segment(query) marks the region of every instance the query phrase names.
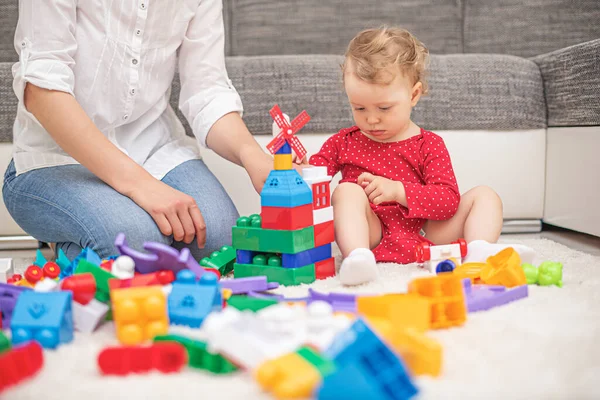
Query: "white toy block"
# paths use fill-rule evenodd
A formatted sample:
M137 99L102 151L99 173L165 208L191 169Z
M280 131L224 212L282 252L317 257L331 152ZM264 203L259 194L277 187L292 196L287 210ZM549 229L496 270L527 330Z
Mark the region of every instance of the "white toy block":
M109 305L102 303L95 299L93 299L86 305L82 305L74 301L72 303L73 319L74 327L77 331L85 333L92 333L105 318L109 310Z
M313 224L316 225L321 223L328 222L333 220L333 208L334 207L330 206L329 207L318 209L313 210Z
M518 253L521 259L521 263L527 263L537 265L542 261L536 259L538 254L531 248L527 246L518 244L508 244L490 243L483 240L475 240L467 244L468 249L466 257L463 259L463 263L471 263L486 262L487 258L495 255L506 248L511 247Z
M0 283L6 283L8 278L10 278L14 273L12 259L10 258L2 258L4 259L0 259Z
M46 278L42 280L37 282L34 287L34 291L41 292L50 292L57 291L59 290L59 286L57 281L56 281L52 279Z
M318 183L329 182L332 180L332 177L327 174L327 167L323 166L310 166L302 168L302 175L303 179L309 186L313 191L313 185Z
M429 246L429 256L424 256L423 267L433 274L437 274L437 265L441 262L445 260L452 260L457 268L462 262L462 256L460 246L460 244L449 244L447 245L439 245Z
M311 346L322 352L330 346L338 334L348 329L352 323L352 319L346 315L340 314L334 314L332 306L328 303L323 301L314 301L307 308L306 331L307 333L306 344Z
M127 256L120 256L116 259L115 259L112 265L111 272L114 276L120 279L129 279L134 277L135 266L135 262L131 257Z

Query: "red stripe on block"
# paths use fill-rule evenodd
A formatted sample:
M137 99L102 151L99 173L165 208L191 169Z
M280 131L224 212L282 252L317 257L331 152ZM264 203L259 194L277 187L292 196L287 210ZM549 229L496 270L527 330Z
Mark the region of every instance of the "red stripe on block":
M314 235L315 247L317 247L330 243L334 241L334 221L328 221L323 223L315 225L314 228Z

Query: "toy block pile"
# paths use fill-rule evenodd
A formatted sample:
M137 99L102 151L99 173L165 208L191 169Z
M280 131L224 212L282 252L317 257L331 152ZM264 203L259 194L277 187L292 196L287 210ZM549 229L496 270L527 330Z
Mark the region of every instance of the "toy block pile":
M270 173L261 192L261 212L247 217L240 217L232 229L232 243L237 252L234 274L236 278L265 275L270 282L277 282L283 285L293 285L306 284L335 275L335 263L331 251L331 245L334 240L333 209L331 205L330 185L331 177L327 175L327 167L312 167L304 168L301 175L294 169L292 159L292 149L296 152L297 158L302 159L306 153L295 133L311 119L305 111L289 123L277 105L270 111L274 121L275 139L266 147L274 153L274 168Z

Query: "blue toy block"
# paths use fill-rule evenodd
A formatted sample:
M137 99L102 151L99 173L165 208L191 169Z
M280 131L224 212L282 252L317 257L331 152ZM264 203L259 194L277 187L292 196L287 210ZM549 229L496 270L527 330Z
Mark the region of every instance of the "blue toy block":
M361 398L395 400L408 400L417 394L418 390L412 382L407 369L397 354L389 348L380 339L360 317L353 324L350 328L337 336L333 343L324 353L325 357L333 360L338 368L337 372L326 378L322 387L323 398L332 399L333 393L352 393L362 391L368 391L366 384L370 386L370 395L366 397L347 397L343 396L334 398ZM336 373L342 376L335 377ZM319 400L322 395L319 391Z
M322 246L317 247L301 252L294 254L282 254L281 258L282 262L282 266L285 268L299 268L310 264L314 264L318 262L332 257L331 252L331 242Z
M199 328L206 317L212 311L222 309L222 299L220 285L218 284L216 275L211 273L202 275L196 284L195 279L196 277L194 273L188 270L182 270L178 274L168 299L168 310L170 323L176 325L185 325L194 328Z
M73 338L72 292L68 291L50 292L46 293L31 291L24 291L18 298L11 321L12 341L13 345L19 344L32 340L39 342L42 347L53 349L62 344L71 342Z
M84 248L74 260L70 264L67 268L61 268L61 273L59 277L61 280L66 277L73 275L73 274L79 263L79 261L83 259L95 265L100 266L102 260L97 253L96 253L90 248Z
M47 262L46 258L44 256L41 251L41 250L38 249L36 252L36 258L33 264L41 268L43 268Z
M280 207L286 207L290 208L313 203L313 198L311 189L296 170L272 170L269 175L265 183L261 192L261 206Z
M62 249L58 249L58 255L55 262L59 266L61 270L61 274L60 276L62 279L62 271L67 269L69 268L71 264L71 260L66 256Z
M254 252L247 250L237 250L236 253L237 254L236 258L236 262L239 264L252 264L252 259L254 255Z
M277 152L276 150L275 154L291 154L292 150L291 147L287 141L286 140L284 144Z

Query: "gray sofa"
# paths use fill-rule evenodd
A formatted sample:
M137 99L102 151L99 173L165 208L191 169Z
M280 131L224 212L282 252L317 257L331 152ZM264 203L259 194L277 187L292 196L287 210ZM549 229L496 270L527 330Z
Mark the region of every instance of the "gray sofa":
M277 102L284 112L295 115L306 108L312 119L299 135L309 152L316 151L328 135L353 124L340 81L339 64L346 45L353 35L363 28L387 24L407 27L423 41L431 51L430 92L417 106L413 116L416 123L441 135L447 143L462 191L483 183L499 191L504 203L505 231L539 230L542 221L600 236L600 215L596 210L600 200L600 159L590 149L600 144L600 2L595 0L423 0L418 2L395 0L360 1L356 0L286 0L265 2L253 0L223 0L228 72L244 103L244 120L261 145L268 141L272 122L267 111ZM12 38L17 18L17 0L0 0L0 167L3 171L10 159L10 146L16 99L12 91L11 65L17 60ZM224 183L242 214L258 211L260 203L243 171L218 158L211 151L203 151L207 163ZM0 237L25 235L10 219L0 203ZM178 80L175 75L171 97L173 107L177 110Z

